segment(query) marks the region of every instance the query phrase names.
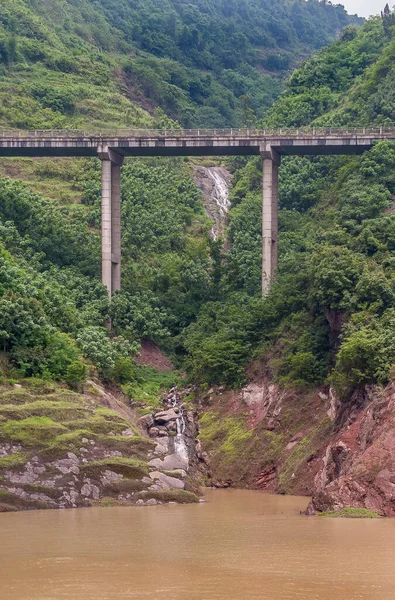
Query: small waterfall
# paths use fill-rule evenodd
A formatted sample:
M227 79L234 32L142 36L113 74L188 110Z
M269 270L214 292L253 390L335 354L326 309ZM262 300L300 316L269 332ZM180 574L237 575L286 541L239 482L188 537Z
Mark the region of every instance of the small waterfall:
M177 427L177 433L174 442L175 453L183 459L188 461L188 450L185 439L184 434L186 427L185 419L181 412L181 416L177 419L176 423Z
M219 168L212 167L207 169L207 174L213 183L213 191L212 195L219 209L220 218L225 219L230 208L231 204L229 198L229 185L227 180L222 173L223 169Z
M188 450L184 435L186 428L186 422L182 410L180 410L180 415L176 421L177 432L174 441L174 450L177 455L184 460L188 461ZM170 401L169 403L174 409L177 405L177 397L175 394Z
M212 238L216 240L219 236L223 234L224 227L231 204L229 197L229 186L231 175L224 167L205 167L195 166L195 179L198 186L203 191L203 201L206 212L209 217L214 223L211 233Z

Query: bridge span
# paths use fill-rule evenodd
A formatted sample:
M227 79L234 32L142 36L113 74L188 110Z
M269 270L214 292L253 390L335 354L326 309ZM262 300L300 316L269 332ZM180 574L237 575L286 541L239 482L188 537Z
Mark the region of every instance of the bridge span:
M263 215L262 238L263 245L262 276L262 293L267 295L272 280L276 277L277 266L278 212L278 173L282 156L303 155L360 154L369 149L378 141L386 139L395 141L395 127L355 128L316 128L275 129L261 129L139 130L121 130L90 133L85 131L24 131L18 130L0 131L0 156L7 157L99 157L102 162L102 280L110 295L121 287L121 221L120 198L121 168L126 157L173 156L204 156L261 155L263 160Z

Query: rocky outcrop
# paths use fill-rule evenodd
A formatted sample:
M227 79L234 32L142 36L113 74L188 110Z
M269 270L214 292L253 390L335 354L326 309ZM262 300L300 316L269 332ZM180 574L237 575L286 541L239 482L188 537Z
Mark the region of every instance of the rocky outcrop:
M379 513L384 516L395 516L395 387L392 383L384 393L378 390L366 389L359 395L359 399L363 398L363 404L358 409L358 401L342 408L342 425L339 431L333 435L321 454L319 470L314 481L314 494L307 511L309 515L316 512L340 510L346 507L365 508Z
M78 394L48 384L51 389L39 389L0 387L0 512L5 511L41 508L76 508L105 503L150 505L168 501L185 502L198 501L197 497L185 490L189 464L188 458L177 452L176 440L171 440L167 430L182 411L174 406L166 414L160 414L158 418L165 425L166 436L150 439L142 434L131 419L132 411L117 398L93 382L89 382L90 393ZM147 416L142 420L148 430L155 422L153 417Z
M198 446L196 442L197 430L193 411L187 410L184 400L191 392L192 388L179 389L175 387L162 399L163 409L141 417L140 423L146 430L149 436L156 444L155 451L161 457L150 460L150 466L168 471L179 470L183 475L180 479L184 479L195 469L198 459L197 453ZM185 489L184 482L178 482L177 489ZM159 481L166 481L162 476Z
M200 399L199 410L201 456L209 465L208 472L211 484L217 487L245 487L275 492L310 495L314 487L314 480L319 468L318 461L319 451L331 436L336 416L336 396L332 390L324 388L307 393L302 390L283 388L271 380L269 376L259 376L239 391L231 391L220 388L210 390Z

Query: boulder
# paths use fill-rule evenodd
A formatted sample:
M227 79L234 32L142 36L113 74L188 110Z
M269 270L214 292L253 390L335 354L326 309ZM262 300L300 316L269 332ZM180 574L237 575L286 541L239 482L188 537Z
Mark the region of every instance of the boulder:
M139 421L142 426L147 428L148 429L152 426L154 425L154 419L152 414L149 414L142 416Z
M153 438L160 436L159 435L159 428L154 426L149 429L149 436Z
M160 425L164 425L172 421L177 419L179 415L176 413L174 409L170 409L166 411L161 411L155 414L154 417L155 423Z

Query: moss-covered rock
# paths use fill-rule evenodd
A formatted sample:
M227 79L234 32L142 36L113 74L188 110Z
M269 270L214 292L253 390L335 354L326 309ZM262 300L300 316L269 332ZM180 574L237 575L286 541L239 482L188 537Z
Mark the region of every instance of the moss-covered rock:
M332 511L328 511L318 514L322 517L337 518L362 519L368 519L381 518L380 514L374 511L369 510L365 508L347 507L340 510Z
M108 470L122 475L131 479L135 479L142 478L148 474L149 470L147 463L137 459L121 457L114 457L90 462L80 467L83 472L88 476L95 477L99 477L103 471Z
M140 433L136 424L138 417L125 418L129 408L121 406L122 413L108 408L97 402L101 395L77 394L51 383L33 381L20 387L0 386L0 478L1 484L0 511L25 510L36 508L77 507L100 503L102 498L108 497L117 502L132 503L138 500L140 493L149 491L149 487L155 485L148 476L150 471L149 462L154 454L156 443ZM167 501L177 501L177 490L174 497L169 489ZM188 496L179 496L186 503ZM112 405L118 405L114 398Z
M148 490L139 494L139 498L145 501L150 499L154 499L160 502L168 503L169 502L175 502L183 504L198 503L199 499L197 495L193 493L183 490L168 490L154 491Z

